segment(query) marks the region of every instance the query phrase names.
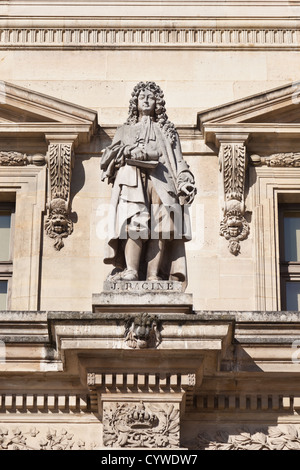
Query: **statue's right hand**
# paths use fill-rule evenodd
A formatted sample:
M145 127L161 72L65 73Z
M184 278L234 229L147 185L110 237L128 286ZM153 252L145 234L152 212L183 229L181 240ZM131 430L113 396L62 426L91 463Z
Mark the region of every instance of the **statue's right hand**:
M147 157L144 151L139 147L135 147L131 152L131 157L133 160L142 161L146 160Z

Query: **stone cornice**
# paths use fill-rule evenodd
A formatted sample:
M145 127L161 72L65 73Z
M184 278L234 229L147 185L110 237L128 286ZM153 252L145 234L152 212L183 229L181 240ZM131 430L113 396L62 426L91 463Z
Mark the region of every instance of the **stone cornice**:
M138 16L148 16L151 11L152 16L169 16L173 14L175 16L228 16L232 13L237 16L241 16L245 14L253 16L264 15L268 17L276 15L282 15L283 8L288 17L290 13L295 14L294 8L300 5L299 0L292 0L288 1L282 0L249 0L251 1L239 0L222 1L214 0L164 0L163 2L156 0L121 0L117 1L109 0L88 1L80 0L51 1L47 0L10 0L1 2L1 14L19 14L23 15L26 14L35 16L45 14L45 10L49 15L49 7L52 15L58 16L59 12L64 13L64 16L74 15L79 12L79 16L87 16L92 9L95 15L100 14L110 16L113 14L118 17L134 13Z
M239 49L300 49L300 1L296 0L287 1L281 0L248 1L236 0L227 1L208 0L204 1L192 0L185 1L179 0L136 0L126 1L100 0L96 1L66 0L62 2L45 0L12 0L0 2L0 49L116 49Z
M64 355L80 351L93 356L98 368L100 355L105 363L108 350L112 348L112 356L118 366L118 355L121 350L129 356L138 352L140 358L149 353L153 357L174 357L174 344L184 356L199 359L206 350L213 354L229 355L223 362L226 370L230 370L235 359L230 355L231 345L235 343L238 350L246 348L251 357L263 370L294 373L299 371L298 361L292 361L293 342L299 338L300 320L300 312L272 311L201 311L190 314L162 313L157 316L163 327L161 344L156 348L148 348L141 350L135 350L128 348L124 341L125 327L128 316L124 308L123 312L94 313L90 312L0 312L0 339L7 349L7 360L5 370L19 370L19 365L14 358L10 358L10 348L17 344L24 346L21 352L23 359L27 347L29 355L31 346L34 342L36 349L34 355L28 357L28 364L22 365L24 372L32 370L39 361L48 362L51 356L53 363L45 364L43 370L64 370ZM247 368L248 356L242 357L239 367L241 372ZM276 358L271 353L274 347L278 348ZM49 357L46 358L44 348L48 348ZM192 346L187 348L187 342Z
M55 26L15 26L11 24L7 26L0 25L0 49L78 49L109 49L113 48L126 49L222 49L263 50L268 49L283 50L300 50L300 28L295 26L262 26L252 27L230 26L198 26L187 24L180 26L162 25L146 26L104 26L97 24L86 26L63 26L59 23Z

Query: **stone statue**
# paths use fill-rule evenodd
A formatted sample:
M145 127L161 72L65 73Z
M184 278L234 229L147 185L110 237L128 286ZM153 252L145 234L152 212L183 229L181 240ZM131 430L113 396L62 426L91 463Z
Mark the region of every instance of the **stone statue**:
M111 208L109 217L108 236L104 263L111 264L115 267L107 280L150 280L175 280L186 284L187 278L185 247L184 243L191 238L191 232L188 206L193 202L196 192L194 177L183 158L179 139L176 129L167 117L163 92L154 82L140 82L134 88L130 101L128 121L117 130L111 145L105 149L101 160L102 180L112 184Z

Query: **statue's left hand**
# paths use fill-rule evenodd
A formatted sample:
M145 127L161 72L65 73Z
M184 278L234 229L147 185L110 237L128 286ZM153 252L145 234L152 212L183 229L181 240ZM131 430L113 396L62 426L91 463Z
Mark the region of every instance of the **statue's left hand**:
M196 196L197 190L195 186L194 179L191 174L185 172L181 174L180 173L179 178L177 183L178 185L177 187L180 204L191 204Z
M181 204L191 204L193 201L197 192L195 186L190 183L185 183L185 184L181 186L178 195L179 195L179 199Z

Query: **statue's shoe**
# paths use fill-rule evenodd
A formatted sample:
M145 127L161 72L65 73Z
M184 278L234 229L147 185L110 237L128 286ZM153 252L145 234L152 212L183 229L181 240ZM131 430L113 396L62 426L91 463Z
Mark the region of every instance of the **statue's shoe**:
M155 275L151 275L147 277L147 281L160 281L163 279L160 277Z
M133 270L128 270L126 269L122 274L122 278L120 279L130 281L138 280L138 275L137 271Z

